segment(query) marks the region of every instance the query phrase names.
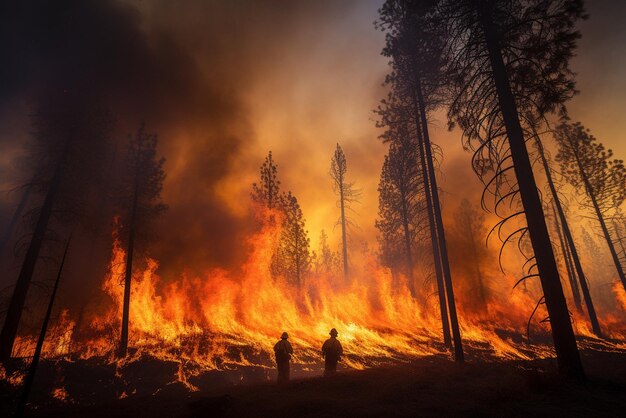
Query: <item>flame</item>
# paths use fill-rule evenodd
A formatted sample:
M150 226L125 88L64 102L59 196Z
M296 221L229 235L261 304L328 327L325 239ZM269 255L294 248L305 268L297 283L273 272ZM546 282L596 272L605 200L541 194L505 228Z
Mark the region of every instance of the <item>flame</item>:
M339 273L311 274L300 289L281 278L272 277L270 266L281 232L280 214L263 213L260 231L248 238L249 256L239 273L214 268L201 276L182 275L174 280L163 280L158 273L159 262L149 257L135 260L131 289L129 331L129 355L123 359L116 358L123 302L126 253L118 235L118 227L114 228L109 268L101 287L108 300L104 311L93 313L83 338L70 345L75 325L65 309L50 332L58 337L47 340L44 353L48 358L72 354L82 358L102 357L116 363L116 376L122 378L121 368L145 355L179 364L173 382L180 382L190 391L199 390L189 379L208 370L232 370L244 366L254 366L266 369L274 368L273 346L282 332L287 331L295 351L293 361L301 365L303 370L316 370L320 363L320 348L330 329L337 328L345 351L343 362L347 367L358 369L430 355L450 355L443 346L439 310L432 286L423 286L423 293L417 297L411 295L407 286L397 288L389 271L378 264L375 256L367 254L360 269L355 267L349 283ZM503 359L528 359L554 356L546 324L540 322L547 315L541 306L533 322L528 325L528 317L540 296L539 289L512 290L513 276L498 280L497 287L486 304L477 306L462 278L455 283L462 336L466 349ZM626 348L622 343L605 342L594 339L583 313L572 312L576 334L593 338L594 346L609 350ZM602 326L611 338L625 340L624 321L613 315L603 315ZM19 353L27 356L34 348L34 339L20 336ZM626 301L623 289L614 287L622 302ZM130 396L125 390L118 397ZM530 339L526 340L527 325Z
M612 284L611 288L618 302L621 309L625 312L626 312L626 292L621 282L617 280L615 280Z

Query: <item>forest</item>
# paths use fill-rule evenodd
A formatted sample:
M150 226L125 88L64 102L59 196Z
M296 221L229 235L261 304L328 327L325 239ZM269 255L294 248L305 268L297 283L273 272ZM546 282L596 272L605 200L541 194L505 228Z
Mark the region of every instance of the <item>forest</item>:
M0 77L0 416L156 416L621 416L626 405L626 173L623 135L625 31L626 6L606 0L429 0L184 2L116 0L32 0L0 6L0 52L6 59Z

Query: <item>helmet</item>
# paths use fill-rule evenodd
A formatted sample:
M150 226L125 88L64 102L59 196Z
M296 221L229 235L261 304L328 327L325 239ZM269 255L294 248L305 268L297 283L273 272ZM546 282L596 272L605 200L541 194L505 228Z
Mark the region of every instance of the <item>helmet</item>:
M337 330L334 327L332 330L331 328L330 335L333 336L337 336L338 334Z
M281 336L281 339L288 339L289 337L287 332L283 332Z

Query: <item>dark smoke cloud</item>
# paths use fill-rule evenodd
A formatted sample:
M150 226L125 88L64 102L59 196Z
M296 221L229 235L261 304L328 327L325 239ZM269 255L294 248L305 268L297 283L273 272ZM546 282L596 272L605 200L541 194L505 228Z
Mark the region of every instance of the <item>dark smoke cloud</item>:
M29 115L44 90L69 90L93 97L108 104L116 118L116 136L123 150L125 136L145 120L148 129L159 133L161 154L167 158L164 197L170 209L159 221L157 239L150 252L162 262L162 270L175 272L187 267L199 270L211 265L236 265L243 255L242 240L251 227L248 218L233 214L216 194L216 186L223 177L239 168L233 165L233 159L254 136L241 97L252 83L280 62L280 49L273 40L290 37L301 20L320 18L325 14L345 12L348 6L329 3L317 8L306 2L174 2L168 1L140 2L61 0L5 3L0 14L0 123L0 149L5 155L18 156L28 134ZM19 175L3 164L3 189L7 189ZM2 217L11 211L3 206Z

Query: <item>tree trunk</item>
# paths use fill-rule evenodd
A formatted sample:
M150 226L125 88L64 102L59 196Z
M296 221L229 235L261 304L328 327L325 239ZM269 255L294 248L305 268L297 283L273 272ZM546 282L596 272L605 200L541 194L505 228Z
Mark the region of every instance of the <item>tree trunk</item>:
M32 360L25 378L23 387L16 411L15 417L22 417L35 376L37 367L39 362L43 345L47 331L59 283L65 262L71 238L67 242L65 249L53 289L45 316L42 325L40 333Z
M525 142L514 97L509 82L498 39L497 33L492 21L490 10L483 5L479 10L485 37L485 43L488 53L499 103L510 147L511 157L519 187L519 192L526 218L534 254L548 312L560 373L574 379L584 380L584 372L577 347L566 302L548 232L542 207Z
M426 116L426 110L424 104L419 77L416 77L416 84L415 88L417 96L418 102L417 110L420 115L420 122L417 129L422 132L422 146L425 153L427 176L430 187L430 197L433 203L433 211L434 219L437 230L437 242L439 246L442 266L443 270L443 278L446 291L450 321L454 343L455 360L458 362L464 362L464 356L462 342L458 321L455 301L444 228L442 220L441 211L436 180L434 170L433 159L430 142Z
M343 258L344 278L347 282L349 275L348 265L347 244L347 238L346 227L345 214L344 191L344 181L343 176L340 172L339 179L340 201L341 215L342 237L342 250Z
M45 198L30 242L23 262L8 309L3 328L0 334L0 362L4 362L10 358L29 287L46 233L48 225L60 186L63 169L64 160L68 144L62 154L62 160L58 163L49 188Z
M401 189L402 209L402 215L403 227L405 246L405 254L407 266L407 279L409 283L409 289L413 297L416 297L416 292L413 275L413 263L410 232L408 214L407 204L404 191Z
M573 237L557 192L545 154L543 147L539 138L535 136L536 143L549 186L558 215L561 226L565 237L566 245L566 250L569 250L574 265L589 317L592 325L592 329L595 335L602 338L602 334L594 305L587 282Z
M591 185L586 172L585 171L577 151L575 147L572 147L576 160L587 194L591 201L603 233L621 282L626 291L626 277L617 253L605 220L596 198L594 191Z
M552 208L555 220L555 227L559 241L567 274L572 292L573 299L577 310L582 313L582 308L580 295L576 280L575 274L573 270L571 261L570 254L565 244L561 230L561 226L558 220L556 209L553 202L552 204Z
M132 270L136 223L139 188L139 172L137 172L135 181L131 217L129 228L129 238L127 251L124 286L124 295L120 342L118 357L125 357L127 353L128 345L129 315L132 274Z
M426 200L427 211L429 222L431 241L438 292L444 340L444 345L449 348L452 346L450 331L450 325L448 317L448 309L446 299L446 290L443 278L441 261L440 248L438 241L434 214L427 171L426 161L423 149L420 147L423 141L420 129L421 124L418 115L419 105L414 97L415 119L416 129L419 149L420 163L422 174L422 178L424 185L424 192Z

